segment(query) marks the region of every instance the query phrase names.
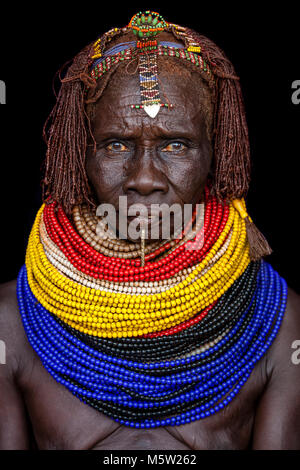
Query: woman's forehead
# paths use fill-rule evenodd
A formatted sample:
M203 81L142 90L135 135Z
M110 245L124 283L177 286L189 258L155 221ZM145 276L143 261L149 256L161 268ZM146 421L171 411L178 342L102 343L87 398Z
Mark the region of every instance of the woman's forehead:
M158 114L154 119L144 120L153 124L158 121L159 116L171 128L181 125L186 121L191 121L200 120L202 115L212 113L212 107L211 96L207 86L201 78L187 70L186 73L182 72L182 67L171 67L172 73L167 73L170 67L165 60L163 67L160 63L159 81L161 92L161 102L168 104L168 107L162 107ZM93 121L93 126L96 131L99 126L107 128L112 120L123 120L127 121L135 117L147 117L142 109L138 109L141 99L140 92L139 79L137 74L130 74L125 66L115 72L110 79L101 97L95 106Z
M188 139L197 140L201 138L202 133L205 121L199 111L197 117L194 113L193 118L172 109L171 111L163 110L153 119L147 115L143 110L133 110L122 107L119 111L112 114L108 119L101 115L95 122L93 130L96 140L105 140L112 137L119 138L133 139L142 138L169 138L180 137Z

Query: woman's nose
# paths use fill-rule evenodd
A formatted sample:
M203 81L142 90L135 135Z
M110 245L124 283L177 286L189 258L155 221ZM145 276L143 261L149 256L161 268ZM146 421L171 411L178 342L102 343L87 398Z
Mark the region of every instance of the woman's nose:
M166 177L161 170L156 167L154 162L155 156L153 153L145 149L142 152L141 150L134 160L126 169L128 175L123 187L125 194L126 194L130 191L135 191L141 195L146 196L156 191L167 193L168 191L168 183Z

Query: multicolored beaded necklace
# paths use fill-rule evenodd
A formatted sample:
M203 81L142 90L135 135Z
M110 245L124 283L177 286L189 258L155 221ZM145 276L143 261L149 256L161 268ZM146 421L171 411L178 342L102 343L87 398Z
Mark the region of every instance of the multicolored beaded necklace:
M135 244L122 240L106 242L95 235L95 218L85 206L74 208L73 216L70 220L58 204L49 201L43 205L37 215L29 240L25 265L19 273L17 292L21 315L28 340L53 378L84 402L123 425L138 428L151 428L161 426L177 426L207 417L219 411L232 401L276 336L286 307L287 289L285 282L266 261L250 259L246 230L244 201L221 203L206 190L203 219L203 224L194 236L195 250L186 250L189 240L179 238L154 244L145 256L145 266L141 265L140 253Z
M74 206L72 217L67 216L61 205L49 198L39 210L29 238L25 263L18 276L17 293L21 316L29 342L52 377L82 401L121 424L139 429L181 425L208 417L224 408L233 400L277 335L286 306L287 284L261 257L269 252L269 248L247 214L245 201L237 199L221 203L206 187L204 206L199 223L193 213L188 232L181 237L176 234L170 239L146 244L142 235L141 244L109 238L87 205ZM132 109L141 108L153 119L162 107L172 107L172 103L161 101L157 65L158 56L175 56L191 62L210 80L214 78L209 66L201 55L201 48L187 29L167 22L157 13L148 11L134 16L126 28L114 28L95 42L90 58L88 79L94 82L120 61L137 59L141 102L131 104ZM117 36L132 31L138 40L107 47L108 43ZM157 34L162 31L171 32L178 42L157 41Z

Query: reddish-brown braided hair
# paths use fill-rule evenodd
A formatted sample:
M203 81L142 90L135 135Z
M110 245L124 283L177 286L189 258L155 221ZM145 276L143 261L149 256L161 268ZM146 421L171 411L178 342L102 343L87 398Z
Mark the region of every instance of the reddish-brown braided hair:
M208 62L215 77L216 82L215 91L216 95L215 99L213 139L214 157L214 169L213 192L221 199L229 199L240 198L246 195L249 186L250 178L250 151L248 131L246 120L244 104L239 79L235 73L234 67L222 50L206 37L199 34L192 30L188 29L188 33L201 45L201 53L204 59Z

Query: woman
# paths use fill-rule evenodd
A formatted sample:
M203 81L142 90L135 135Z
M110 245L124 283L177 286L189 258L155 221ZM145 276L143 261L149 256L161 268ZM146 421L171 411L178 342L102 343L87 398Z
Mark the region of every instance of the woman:
M45 132L48 144L44 182L45 202L38 214L29 240L25 265L21 270L17 282L2 286L1 335L7 346L7 366L1 369L2 448L27 448L31 445L25 410L29 413L36 444L39 449L267 449L299 448L299 372L291 360L291 343L300 336L299 298L263 258L271 252L270 247L247 213L244 198L248 190L250 169L248 135L238 78L224 53L208 39L190 30L167 22L156 12L141 12L134 16L126 28L111 30L76 56L62 81L62 86ZM183 212L188 204L193 210L186 226L177 225L174 214L166 220L161 211L131 214L130 210L136 203L148 211L155 206L178 207ZM96 208L104 204L115 209L117 223L107 229L105 217L97 217ZM158 237L153 236L153 219L158 229ZM162 235L167 222L169 240ZM126 209L120 204L126 196Z

